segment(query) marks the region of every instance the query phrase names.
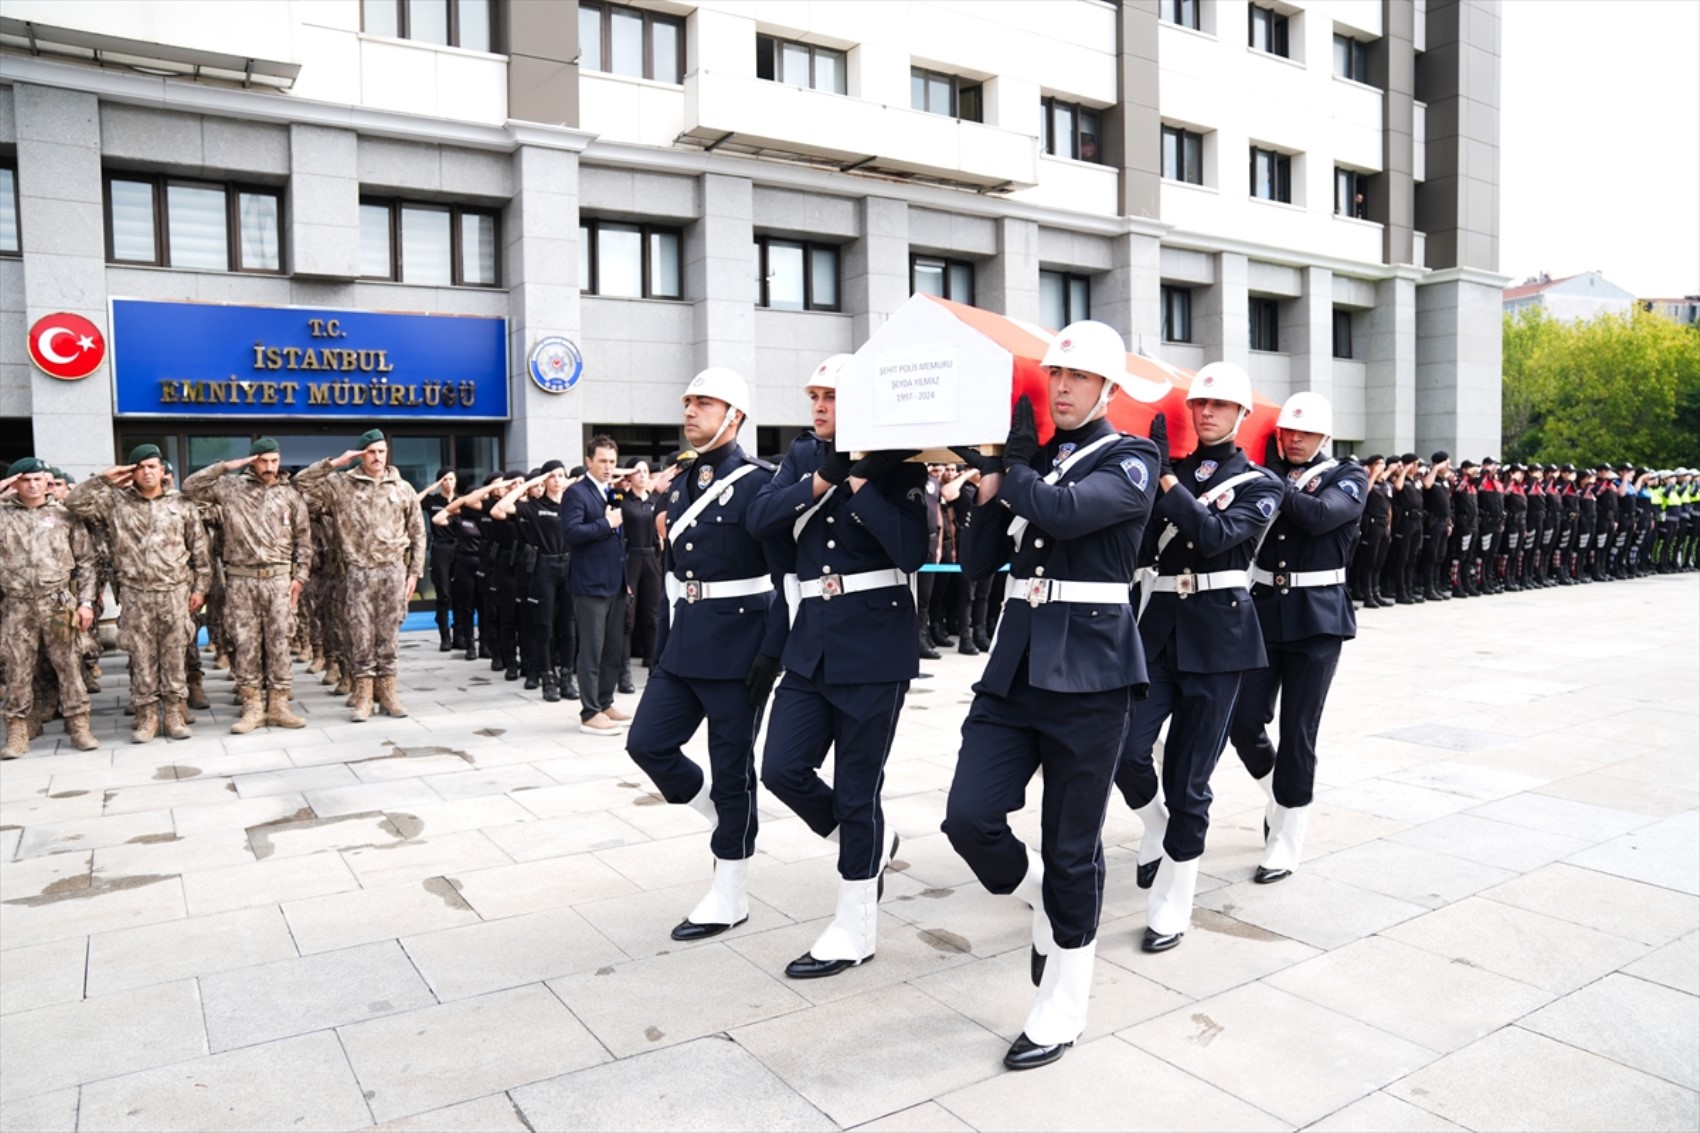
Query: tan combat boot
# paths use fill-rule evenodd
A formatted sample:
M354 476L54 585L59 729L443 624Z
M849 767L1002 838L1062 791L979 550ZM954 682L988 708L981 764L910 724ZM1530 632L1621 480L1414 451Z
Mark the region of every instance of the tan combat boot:
M131 742L137 744L147 743L156 737L158 729L158 707L156 703L135 707Z
M408 714L397 694L394 674L376 678L375 693L379 706L383 712L392 717L404 717Z
M73 746L81 751L95 750L100 746L98 740L91 734L88 713L66 717L65 724L68 738Z
M321 671L321 683L335 687L340 677L340 666L334 658L327 657Z
M338 678L333 688L333 694L351 694L354 687L354 678L345 670L339 669Z
M295 729L305 727L307 723L306 719L292 713L290 706L291 695L288 691L272 690L268 695L265 723L269 726Z
M163 727L168 737L174 740L192 739L193 733L185 719L185 705L183 700L173 698L165 702Z
M228 654L221 647L215 655L214 659L211 664L211 667L218 670L228 670L230 665Z
M203 674L199 672L193 672L187 675L188 694L187 701L189 707L198 710L205 710L211 707L204 690Z
M230 731L234 734L248 734L265 722L265 713L261 698L260 690L251 688L239 689L241 700L241 712L239 717L231 726Z
M354 722L366 722L373 712L373 686L374 682L372 677L358 677L353 682L353 701L350 719Z
M85 667L84 678L85 688L88 693L93 694L102 692L101 679L103 675L98 661L89 664Z
M313 652L308 662L306 671L309 673L320 673L325 669L326 663L326 658L322 652Z
M31 740L29 718L20 716L6 718L6 738L4 748L0 750L0 759L9 760L21 757L27 753Z

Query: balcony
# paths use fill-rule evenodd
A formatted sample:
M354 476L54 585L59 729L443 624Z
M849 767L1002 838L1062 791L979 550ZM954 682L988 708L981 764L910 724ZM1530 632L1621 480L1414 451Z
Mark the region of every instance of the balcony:
M1035 137L987 125L790 86L745 75L700 70L685 79L684 139L693 139L707 148L796 159L978 189L1024 189L1038 184L1038 143Z

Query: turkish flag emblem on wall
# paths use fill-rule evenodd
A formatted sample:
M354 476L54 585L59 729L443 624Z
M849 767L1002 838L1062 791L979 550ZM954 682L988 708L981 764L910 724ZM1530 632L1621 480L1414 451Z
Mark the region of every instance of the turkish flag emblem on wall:
M73 313L60 312L42 317L31 328L28 335L28 348L31 359L38 369L56 379L70 381L82 379L95 371L104 359L107 345L99 328L89 320Z

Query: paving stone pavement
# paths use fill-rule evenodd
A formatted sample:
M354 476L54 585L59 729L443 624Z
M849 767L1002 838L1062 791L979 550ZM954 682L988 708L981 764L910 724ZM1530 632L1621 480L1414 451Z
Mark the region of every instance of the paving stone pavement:
M23 759L0 765L0 1131L224 1129L549 1130L564 1129L1700 1129L1700 581L1691 575L1363 613L1324 718L1319 789L1303 868L1282 885L1248 884L1260 850L1261 796L1230 751L1216 773L1213 823L1193 930L1173 953L1139 953L1145 895L1132 884L1140 822L1116 799L1106 829L1108 883L1089 1031L1057 1067L1012 1076L999 1063L1027 1010L1025 906L984 893L938 831L978 659L948 653L912 691L890 762L886 814L905 839L885 892L877 959L831 981L787 982L782 964L806 949L833 908L832 849L765 795L749 923L713 941L681 946L667 937L710 878L706 823L688 808L664 806L616 740L579 734L574 704L551 705L414 633L404 638L401 689L412 715L357 724L314 676L297 676L306 729L231 736L232 685L209 669L213 706L187 741L129 745L122 659L110 657L95 719L100 751L74 752L55 723ZM1016 827L1037 836L1032 806Z

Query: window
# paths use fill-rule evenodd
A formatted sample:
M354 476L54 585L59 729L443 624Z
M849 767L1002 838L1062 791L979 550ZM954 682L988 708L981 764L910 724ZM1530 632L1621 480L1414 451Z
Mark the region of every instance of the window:
M1274 151L1252 147L1250 154L1250 190L1252 196L1262 199L1291 203L1291 157Z
M10 162L0 163L0 255L16 256L21 254L20 229L15 165Z
M1368 176L1356 171L1337 167L1335 171L1335 210L1338 215L1368 220L1367 202Z
M1289 24L1288 17L1268 8L1264 8L1253 4L1248 7L1249 43L1252 48L1282 57L1289 57L1288 31Z
M982 88L980 84L951 74L911 68L911 92L913 109L974 122L982 121Z
M1187 343L1192 341L1191 320L1192 291L1188 288L1164 285L1161 289L1162 319L1162 339L1168 342Z
M682 298L682 238L679 229L642 224L587 220L580 224L580 289L586 293L611 297L672 299Z
M400 38L485 52L493 51L493 5L491 0L362 0L362 30L372 35Z
M754 245L757 276L755 301L759 306L784 310L817 310L834 311L838 309L838 250L835 246L757 236Z
M1041 270L1039 276L1041 324L1057 331L1069 324L1090 318L1090 288L1087 276L1076 274Z
M579 7L580 65L582 69L642 78L675 85L681 85L684 71L684 26L681 18L612 4L581 3Z
M1043 153L1095 163L1101 161L1100 140L1100 112L1095 109L1053 98L1042 98L1041 137Z
M107 249L110 262L217 271L281 272L281 196L278 190L148 175L107 174Z
M364 199L360 202L360 273L363 277L442 286L499 287L497 214L493 211L446 205Z
M1335 308L1332 313L1333 329L1332 339L1333 343L1333 357L1340 359L1349 359L1353 358L1352 345L1352 316L1349 310Z
M930 294L969 305L974 303L974 269L971 263L928 256L912 256L912 292Z
M1163 178L1194 184L1203 184L1202 165L1202 135L1177 127L1164 126L1162 132L1163 157Z
M1273 352L1279 350L1278 323L1278 301L1271 299L1253 297L1249 301L1249 345L1252 350Z
M1335 75L1362 83L1368 83L1367 43L1345 35L1335 34L1333 38L1333 59Z
M1165 21L1200 31L1199 7L1201 0L1161 0L1161 18Z
M757 78L841 95L846 93L846 56L843 51L788 41L765 35L757 35Z

